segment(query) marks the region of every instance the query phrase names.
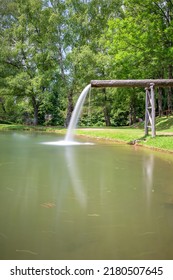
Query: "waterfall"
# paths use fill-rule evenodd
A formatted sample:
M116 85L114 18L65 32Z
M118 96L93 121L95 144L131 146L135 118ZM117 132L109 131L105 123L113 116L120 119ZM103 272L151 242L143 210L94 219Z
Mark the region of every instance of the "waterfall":
M68 128L65 138L65 142L72 142L73 140L74 134L74 130L76 127L80 116L85 99L91 87L91 84L90 84L86 86L80 95L78 99L73 112L72 115Z
M83 142L77 142L73 140L74 136L74 131L77 125L82 109L85 99L89 91L90 91L91 86L90 84L86 86L80 95L78 99L71 117L70 121L65 138L64 140L53 142L44 142L41 144L52 145L62 146L79 145L93 145L93 143Z

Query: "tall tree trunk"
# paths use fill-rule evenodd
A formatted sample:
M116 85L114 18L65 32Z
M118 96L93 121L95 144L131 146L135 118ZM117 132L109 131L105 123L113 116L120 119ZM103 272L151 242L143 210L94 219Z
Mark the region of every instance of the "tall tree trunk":
M102 89L104 96L104 108L103 109L105 121L106 126L111 126L110 117L109 112L109 108L107 102L107 97L106 90L104 87L103 90Z
M131 126L133 124L132 115L131 109L130 108L129 118L128 116L129 120L129 125Z
M59 38L58 51L59 58L58 59L59 65L60 67L62 80L65 88L68 88L67 83L65 72L63 56L63 50L62 43L60 37L61 39L61 29L58 27L57 29ZM64 125L66 127L68 127L71 117L74 108L73 103L73 91L71 88L69 91L68 89L67 104L67 113Z
M110 118L109 113L108 107L106 105L103 110L104 114L104 115L106 126L111 126Z
M36 100L34 96L32 98L32 103L34 111L34 118L33 123L34 125L38 125L38 111L39 105L38 105Z
M132 124L136 123L137 119L136 121L136 110L134 106L133 105L132 103L130 106L129 121L129 125L133 125Z
M168 96L167 100L168 104L168 114L172 112L172 98L173 94L172 89L170 86L168 89ZM173 75L173 69L172 65L169 65L168 70L169 79L172 79Z
M158 89L158 113L160 118L163 114L162 98L163 93L163 90L160 86Z
M0 98L0 102L3 110L4 112L5 113L6 113L6 109L3 101L3 98Z
M159 117L163 116L163 95L164 91L162 87L158 87L158 111ZM164 77L164 68L161 68L160 73L160 79L163 79Z
M137 97L135 92L132 92L130 98L130 122L129 124L131 125L135 123L136 123L136 101Z
M67 110L67 114L65 122L65 127L68 127L71 117L74 107L73 104L73 92L71 89L68 94L68 101Z
M136 123L137 119L136 118L136 108L134 106L133 111L132 120L133 124Z

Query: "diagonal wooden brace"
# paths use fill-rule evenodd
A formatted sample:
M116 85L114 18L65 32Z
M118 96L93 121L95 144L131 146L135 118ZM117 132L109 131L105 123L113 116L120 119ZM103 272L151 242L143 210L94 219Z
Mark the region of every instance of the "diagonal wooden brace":
M149 129L150 127L151 129L152 137L154 137L156 136L155 121L155 100L154 87L154 83L150 83L150 86L146 88L145 87L146 92L145 107L145 135L148 135Z

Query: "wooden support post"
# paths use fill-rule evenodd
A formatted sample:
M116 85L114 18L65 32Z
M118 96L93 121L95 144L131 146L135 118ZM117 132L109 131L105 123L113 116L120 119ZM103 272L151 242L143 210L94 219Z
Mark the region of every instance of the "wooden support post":
M155 123L155 105L154 88L154 84L152 83L151 82L150 87L145 88L146 92L145 105L145 135L148 135L149 128L151 128L152 137L154 137L156 136Z
M148 112L148 108L149 100L148 102L149 98L149 89L147 88L145 88L146 92L145 101L145 134L147 137L148 133L148 127L149 119Z
M151 99L151 103L152 111L151 109L152 113L151 111L152 115L152 125L151 123L152 129L151 127L152 131L152 137L155 137L156 136L155 123L155 98L154 89L154 85L152 82L150 85Z

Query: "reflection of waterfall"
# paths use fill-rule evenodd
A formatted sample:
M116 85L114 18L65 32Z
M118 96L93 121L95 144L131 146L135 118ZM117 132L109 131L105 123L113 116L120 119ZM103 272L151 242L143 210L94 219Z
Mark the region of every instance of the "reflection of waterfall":
M77 164L75 160L74 150L73 148L75 147L66 147L65 152L65 157L67 165L67 167L71 181L74 192L79 202L82 207L86 207L86 194L84 190L84 188L80 179L79 172Z
M151 200L151 194L153 190L152 191L153 183L153 179L154 163L154 156L153 154L149 154L151 155L145 159L144 162L144 182L146 194L147 202L147 208L150 208Z
M73 139L73 130L74 130L76 126L80 115L82 110L82 107L84 103L86 97L91 87L91 85L90 84L86 86L79 97L74 110L71 118L70 122L65 139L65 141L72 141Z

